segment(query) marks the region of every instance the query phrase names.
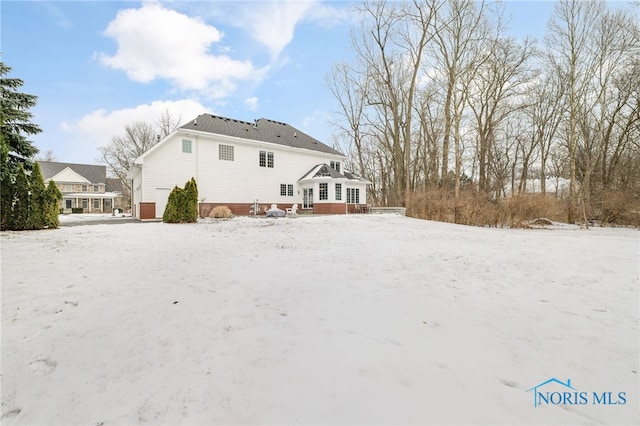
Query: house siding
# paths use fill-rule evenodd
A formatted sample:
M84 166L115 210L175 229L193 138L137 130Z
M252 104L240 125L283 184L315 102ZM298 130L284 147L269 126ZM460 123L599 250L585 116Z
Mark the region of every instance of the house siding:
M143 158L142 172L133 179L134 201L140 214L140 218L144 218L142 204L159 202L155 199L158 188L172 188L177 185L181 187L192 177L196 179L201 205L201 216L206 216L214 205L227 205L236 214L249 214L249 209L256 198L263 205L277 204L281 208L289 207L295 203L302 204L302 192L297 180L317 164L336 160L344 163L344 157L338 155L299 149L217 135L190 134L183 131L179 131ZM274 168L259 167L259 154L261 150L274 153ZM234 146L234 161L219 160L219 144ZM293 196L280 196L280 184L293 185ZM182 153L182 139L192 140L192 153Z

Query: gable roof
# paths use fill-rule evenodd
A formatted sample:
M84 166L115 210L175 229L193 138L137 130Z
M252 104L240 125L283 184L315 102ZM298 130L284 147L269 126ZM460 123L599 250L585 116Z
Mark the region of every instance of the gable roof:
M91 182L87 179L72 169L67 167L61 171L50 178L56 182L71 182L76 183L91 184Z
M258 141L267 142L290 147L317 151L329 154L339 155L344 157L345 155L297 129L285 123L263 118L256 120L252 123L208 114L201 114L195 119L180 127L180 129L193 130L241 138Z
M62 171L67 168L72 170L83 177L92 184L106 183L106 166L96 165L65 163L45 161L38 161L41 171L44 180L49 180Z
M325 163L315 166L301 177L298 181L302 181L312 179L321 179L323 180L327 178L334 179L339 179L354 180L359 181L365 183L370 183L365 179L353 173L346 171L342 174Z

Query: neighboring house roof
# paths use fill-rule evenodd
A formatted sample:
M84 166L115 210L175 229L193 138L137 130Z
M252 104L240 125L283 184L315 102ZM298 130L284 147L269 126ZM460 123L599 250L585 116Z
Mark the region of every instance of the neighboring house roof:
M327 179L325 178L337 179L356 180L365 183L369 183L367 180L350 172L346 171L343 173L341 173L332 168L325 163L323 164L319 164L315 166L298 180L301 181L312 179Z
M38 161L44 181L49 180L67 168L71 169L77 174L85 178L89 182L93 184L106 183L106 166L96 165L65 163L45 161Z
M106 178L106 182L105 189L106 192L117 192L122 193L122 183L120 179L118 178Z
M263 118L257 120L252 123L208 114L201 114L195 119L180 127L180 129L193 130L271 143L297 148L305 149L343 156L343 154L299 130L285 123Z

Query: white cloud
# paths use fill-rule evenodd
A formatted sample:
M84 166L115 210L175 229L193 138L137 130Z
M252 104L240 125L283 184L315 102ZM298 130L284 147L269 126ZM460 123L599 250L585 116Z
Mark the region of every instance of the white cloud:
M297 2L268 2L253 4L250 6L246 6L246 21L249 26L248 29L254 39L267 47L271 54L272 58L277 58L282 50L292 41L296 26L313 4L312 2Z
M217 21L221 21L241 29L250 35L252 39L261 45L266 47L271 57L272 62L276 61L282 51L293 39L296 27L314 8L317 3L315 0L303 1L272 1L250 2L214 2L206 3L206 9L199 7L199 12L208 16Z
M236 60L225 54L213 55L209 52L210 45L220 42L224 34L214 27L207 24L199 18L194 18L164 7L156 3L145 3L140 9L123 9L108 26L103 34L116 40L118 46L115 54L111 56L100 52L95 56L106 66L125 71L131 80L147 83L159 78L166 79L182 90L198 91L202 94L215 98L227 96L236 89L236 80L258 80L264 75L267 69L256 69L250 61Z
M137 121L143 121L156 124L162 115L168 111L174 119L180 119L181 125L201 114L209 111L197 101L186 99L177 101L155 101L150 104L139 105L133 108L122 109L109 112L103 109L93 111L77 121L71 123L63 122L61 126L62 130L71 134L76 138L81 139L85 147L90 146L94 149L109 143L114 136L121 135L124 131L125 126Z
M256 110L258 107L258 103L259 101L257 97L253 96L246 99L245 99L244 103L247 108L251 110Z

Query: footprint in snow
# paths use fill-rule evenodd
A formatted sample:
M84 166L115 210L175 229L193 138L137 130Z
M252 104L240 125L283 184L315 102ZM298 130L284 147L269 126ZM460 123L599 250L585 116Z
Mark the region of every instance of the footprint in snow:
M56 369L57 363L48 359L44 358L39 358L31 361L29 365L35 375L41 375L45 376L50 374Z

